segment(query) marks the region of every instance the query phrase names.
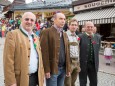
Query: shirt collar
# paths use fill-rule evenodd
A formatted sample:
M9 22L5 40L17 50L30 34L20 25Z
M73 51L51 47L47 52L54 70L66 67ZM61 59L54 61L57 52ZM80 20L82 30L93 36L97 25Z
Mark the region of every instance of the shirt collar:
M59 33L63 31L63 28L59 28L54 24L55 29L59 32Z
M94 36L93 32L91 35L86 32L85 32L87 36L91 36L94 37Z
M73 34L69 29L67 32L69 36L76 36L76 35L75 31Z
M21 26L20 30L21 29L29 38L29 36L34 34L33 31L30 33L28 32Z

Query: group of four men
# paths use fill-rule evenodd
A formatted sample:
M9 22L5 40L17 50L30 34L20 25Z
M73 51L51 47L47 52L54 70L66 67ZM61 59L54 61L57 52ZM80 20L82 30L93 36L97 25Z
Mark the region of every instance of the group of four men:
M99 61L98 57L99 53L100 43L101 40L100 37L93 33L94 24L91 22L86 22L85 25L85 31L87 32L80 34L78 37L75 33L75 32L78 28L78 23L76 19L74 19L70 20L69 24L69 29L66 33L64 32L63 31L63 27L65 23L65 15L62 13L56 13L53 18L54 22L54 24L51 28L43 30L40 35L40 41L39 43L39 39L32 31L32 29L35 23L36 19L35 15L31 12L27 12L23 14L21 22L20 28L10 32L7 34L4 47L4 56L3 54L4 66L5 86L44 86L44 78L46 78L46 86L65 86L75 86L75 82L77 78L78 73L80 72L79 76L80 80L80 86L86 86L87 82L87 75L89 78L90 82L90 86L97 86L97 76Z

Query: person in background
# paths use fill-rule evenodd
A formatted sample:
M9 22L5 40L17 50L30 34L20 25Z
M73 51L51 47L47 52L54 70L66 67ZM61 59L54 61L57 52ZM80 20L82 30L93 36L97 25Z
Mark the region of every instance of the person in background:
M111 43L107 43L105 49L104 50L104 54L106 61L106 65L110 65L113 53L111 46Z
M7 24L2 24L2 37L5 37L6 25Z
M83 34L85 32L85 28L82 28L81 31Z
M65 80L65 86L75 86L75 83L77 79L77 77L80 71L79 58L79 46L80 38L75 34L77 33L75 33L79 26L77 20L76 19L72 19L70 20L68 25L69 29L66 33L67 33L69 41L69 46L70 50L68 51L70 51L70 55L71 69L71 73L70 77L66 77Z
M65 15L62 13L56 13L53 18L54 24L53 26L47 29L43 30L42 31L40 35L41 48L43 55L42 53L44 67L46 79L46 86L64 86L64 82L66 74L68 76L70 76L70 59L69 54L68 39L67 35L64 31L63 33L63 27L65 23Z
M42 58L41 49L38 36L35 35L32 30L35 23L36 17L32 12L25 12L22 17L21 26L20 24L20 29L13 30L8 32L5 41L4 49L3 60L4 66L4 70L5 86L34 86L38 85L39 86L43 86L44 78L44 69L42 61Z
M97 86L97 74L99 66L99 52L101 43L101 39L98 35L93 33L94 29L94 25L93 22L87 21L89 22L86 22L84 26L85 30L85 32L79 35L80 39L80 66L81 70L79 74L79 76L80 86L86 86L87 84L87 75L89 79L89 84L90 82L89 86Z
M0 36L2 39L2 23L0 23Z
M67 31L68 29L68 22L66 22L63 28L64 31Z
M18 29L20 29L20 27L21 21L19 17L18 22Z

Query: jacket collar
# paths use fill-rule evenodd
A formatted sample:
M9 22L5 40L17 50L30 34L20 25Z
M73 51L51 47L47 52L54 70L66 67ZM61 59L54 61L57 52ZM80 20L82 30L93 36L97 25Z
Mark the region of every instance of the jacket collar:
M54 23L54 28L58 31L56 32L60 32L59 33L63 31L63 28L58 28Z
M20 31L27 37L31 35L35 35L34 34L33 32L29 33L21 26Z

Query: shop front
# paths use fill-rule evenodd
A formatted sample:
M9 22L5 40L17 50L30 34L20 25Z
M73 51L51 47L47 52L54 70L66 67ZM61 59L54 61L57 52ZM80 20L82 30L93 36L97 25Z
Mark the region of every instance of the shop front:
M81 30L86 21L92 21L95 25L97 28L97 32L102 36L102 40L113 41L115 41L115 8L114 3L115 5L115 0L109 0L107 1L109 2L105 2L108 0L100 0L97 1L93 0L95 1L91 0L93 1L83 4L78 3L81 4L76 6L75 5L73 6L74 12L76 15L72 18L76 18L78 20L80 27Z

